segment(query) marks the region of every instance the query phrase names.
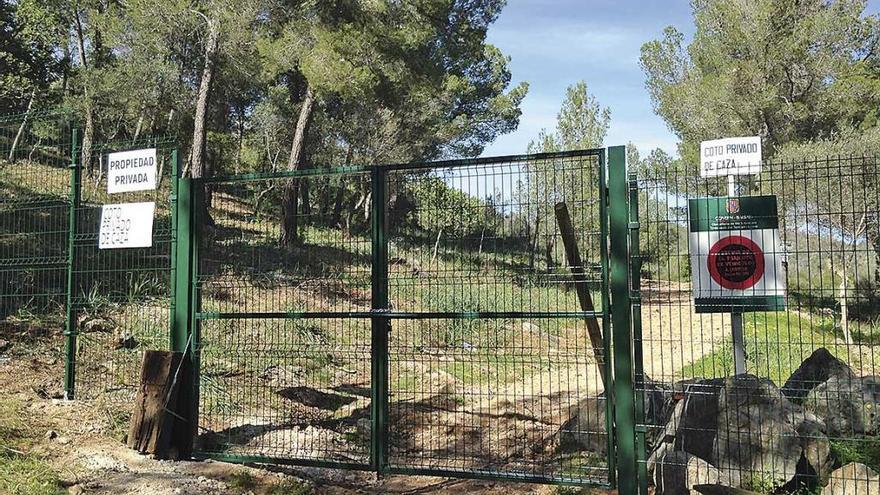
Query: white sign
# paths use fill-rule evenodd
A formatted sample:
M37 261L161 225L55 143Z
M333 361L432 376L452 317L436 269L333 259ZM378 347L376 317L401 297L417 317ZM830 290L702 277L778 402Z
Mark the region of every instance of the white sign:
M153 223L155 208L155 202L143 202L141 203L111 204L103 205L102 209L99 236L99 249L136 248L152 246Z
M710 177L734 175L752 175L760 173L762 156L761 140L758 135L753 137L740 137L706 141L701 142L700 157L701 177Z
M754 229L734 231L691 232L689 236L693 279L693 293L696 300L706 299L711 300L748 297L757 298L784 297L785 293L785 275L780 248L781 244L777 229Z
M156 148L109 153L107 162L108 170L107 190L109 194L127 192L150 190L156 189L157 177L157 171Z

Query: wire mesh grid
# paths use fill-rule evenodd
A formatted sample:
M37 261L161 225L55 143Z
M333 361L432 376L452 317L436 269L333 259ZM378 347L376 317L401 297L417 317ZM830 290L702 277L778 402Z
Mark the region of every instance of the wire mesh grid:
M444 168L400 168L388 174L389 208L389 304L392 318L389 346L389 467L400 471L439 472L598 483L608 481L606 409L600 372L591 347L584 315L589 313L599 328L607 302L603 297L600 161L596 154L491 161ZM583 287L590 295L595 307L586 314L578 301L556 214L556 206L565 204L582 260Z
M76 232L74 238L72 305L76 339L75 360L76 394L79 399L101 399L112 403L126 403L133 399L139 385L140 367L144 350L168 350L170 342L171 284L173 240L172 217L173 210L172 187L176 166L173 162L174 142L168 138L152 137L138 141L95 143L85 157L80 147L77 159L82 171L80 183L80 202L76 210ZM99 239L102 205L134 202L156 202L151 246L146 248L99 249ZM109 153L144 148L156 148L158 175L156 190L108 194L107 183L107 161Z
M371 296L370 177L362 173L330 174L304 178L219 182L208 184L209 226L203 230L198 285L201 306L200 349L201 372L199 454L203 455L258 458L280 462L288 461L367 465L370 451L370 323ZM290 196L295 195L296 212L283 208Z
M876 413L880 400L877 345L880 341L880 271L877 254L880 247L878 167L875 157L837 157L807 160L764 162L761 175L740 179L739 196L775 195L778 212L778 238L762 225L734 229L732 234L751 238L762 247L766 261L765 277L778 277L784 284L783 309L765 312L742 308L746 374L735 375L731 313L698 313L693 297L704 264L710 269L713 252L689 239L688 199L727 196L725 179L700 179L670 169L644 174L638 181L642 299L640 332L636 333L643 356L643 375L638 377L643 422L648 431L643 467L659 490L672 490L678 476L687 469L690 478L769 493L781 490L813 492L831 483L844 493L871 493L877 483L859 466L845 466L856 461L877 470L880 465L880 416ZM722 203L731 215L739 214L740 202ZM757 221L774 216L772 210L749 214ZM756 285L753 296L769 295Z
M64 325L64 307L67 290L67 256L70 146L70 130L62 114L46 114L0 118L0 335L14 341L26 341L33 338L59 337ZM58 343L61 339L53 338L51 342Z

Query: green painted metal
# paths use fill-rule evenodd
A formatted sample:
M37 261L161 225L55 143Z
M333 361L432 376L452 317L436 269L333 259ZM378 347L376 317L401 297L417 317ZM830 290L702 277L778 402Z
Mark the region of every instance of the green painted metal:
M638 468L639 495L647 495L648 488L646 430L643 425L645 420L644 388L646 383L643 362L642 330L641 325L641 306L640 287L641 273L639 209L639 198L638 181L635 174L630 174L629 179L630 278L631 282L630 303L632 309L633 365L635 380L635 414L636 422L635 437Z
M384 169L377 167L372 170L372 208L371 212L372 270L371 278L372 286L371 307L374 314L371 320L371 447L370 464L374 470L381 472L386 468L388 451L387 439L388 435L388 369L389 365L388 352L388 335L391 329L390 320L381 314L388 312L388 240L386 230L386 197L387 189L386 174Z
M171 349L184 354L178 376L179 387L178 396L178 407L175 413L177 420L172 442L185 456L192 452L194 438L197 433L198 417L197 387L198 383L198 366L195 355L194 337L195 333L193 316L196 312L192 281L196 268L195 259L197 236L197 227L194 216L194 203L195 197L192 179L174 177L175 201L173 227L173 256L175 263L172 291L174 295L172 302Z
M618 489L621 495L635 495L638 487L635 449L635 419L633 385L631 314L629 260L629 212L625 146L608 148L610 244L610 284L613 339L614 371L615 447Z
M370 357L369 372L370 420L369 455L363 464L340 458L303 456L280 448L251 448L245 452L224 452L211 447L194 453L197 458L210 458L234 462L254 462L351 469L368 469L381 474L414 474L612 488L616 480L614 421L614 390L610 383L605 407L609 444L608 463L570 466L576 470L544 471L539 464L533 472L511 467L470 466L454 467L456 462L482 459L483 452L466 449L449 451L449 464L421 465L415 449L412 457L390 450L392 427L389 416L392 387L403 384L390 374L393 359L398 359L389 348L392 323L402 328L430 329L446 320L494 320L500 322L535 319L569 319L580 321L585 317L601 318L604 330L603 341L606 358L601 372L610 379L612 372L609 257L609 197L606 185L606 156L603 149L570 152L361 167L342 167L267 174L254 174L191 180L192 194L196 196L205 184L214 184L215 191L236 191L240 183L335 175L355 176L360 185L370 181L369 241L370 257L369 277L370 310L334 311L287 310L281 305L266 305L253 312L251 308L219 305L213 299L206 299L207 312L200 309L199 287L223 287L228 281L219 279L211 270L217 256L206 257L204 277L198 275L200 247L196 228L204 223L197 216L202 209L198 198L186 198L182 180L179 195L179 223L186 217L182 209L191 207L194 218L190 240L184 240L183 223L178 225L177 280L183 284L189 270L192 291L187 302L179 292L175 294L176 304L190 304L191 351L199 349L200 325L204 324L208 341L204 350L206 361L222 330L235 327L234 320L318 320L322 319L369 320ZM545 312L525 305L522 311L437 311L430 300L422 312L395 301L393 309L390 303L391 289L400 290L388 276L393 263L389 263L389 224L396 225L388 216L389 190L407 180L416 181L444 173L449 169L473 166L475 171L456 171L466 190L470 184L467 178L506 173L514 181L523 173L523 161L567 159L570 173L588 183L593 195L579 200L583 214L597 223L583 222L584 238L594 243L591 288L601 293L602 308L596 311L569 311L563 306L549 306ZM296 247L297 263L306 262L318 243L310 241ZM222 221L226 213L222 202L216 202L211 211L215 221ZM298 330L288 322L266 322L268 328ZM260 232L271 246L277 241L272 231ZM211 423L211 411L203 409L206 425ZM406 398L394 404L409 407L411 399ZM407 344L394 341L395 354ZM175 312L182 319L188 311L175 307ZM355 284L344 270L341 277L347 283ZM191 257L186 261L186 242L190 243ZM460 267L453 265L449 272L458 274ZM192 353L198 370L199 353ZM407 323L402 320L420 320L427 323ZM243 328L260 323L241 322ZM216 414L225 423L228 415ZM352 244L352 238L339 239ZM261 385L257 383L251 387L256 391ZM395 243L390 250L401 249ZM600 232L590 231L598 225ZM304 329L313 324L303 322Z
M602 277L602 288L601 295L603 342L606 359L604 365L604 374L608 378L613 378L613 361L611 357L611 332L607 330L611 328L610 313L608 309L611 305L610 301L609 268L609 247L608 242L602 242L600 258ZM614 433L613 384L612 379L605 380L609 385L604 392L606 400L605 405L605 414L606 430L609 434L607 447L608 457L609 482L612 487L616 484L615 456L613 455L615 442ZM607 182L607 160L605 152L600 155L599 164L600 213L600 234L602 239L608 239L608 206L609 202Z
M585 483L580 479L574 477L552 476L542 476L524 473L507 472L488 470L463 470L390 467L385 470L384 474L397 475L427 476L466 479L530 483L561 486L584 487ZM613 484L591 483L590 487L602 489L613 489Z
M75 242L77 228L78 210L81 198L81 168L77 159L78 149L78 130L74 127L72 134L70 153L70 181L67 256L67 291L65 305L66 313L65 332L65 397L68 401L75 397L76 369L76 352L77 342L76 313L73 302L74 280L74 266L76 253Z

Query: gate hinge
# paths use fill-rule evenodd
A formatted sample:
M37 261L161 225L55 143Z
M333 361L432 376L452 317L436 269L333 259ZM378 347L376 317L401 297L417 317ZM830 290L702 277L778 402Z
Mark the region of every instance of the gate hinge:
M629 222L628 227L631 230L639 230L640 228L640 222L636 221L632 222Z

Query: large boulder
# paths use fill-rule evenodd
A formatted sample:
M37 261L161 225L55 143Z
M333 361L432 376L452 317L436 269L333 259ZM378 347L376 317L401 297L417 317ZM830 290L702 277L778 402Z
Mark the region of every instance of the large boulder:
M852 463L836 470L830 475L829 484L822 490L821 495L880 495L880 475L867 466L857 463Z
M880 376L867 376L863 377L835 375L809 392L804 401L805 408L823 420L827 427L828 436L847 437L865 435L872 435L880 433L880 415L876 412L880 404Z
M786 381L781 390L782 394L791 401L797 403L802 403L809 393L818 386L833 377L839 377L848 378L854 375L852 369L845 363L834 356L825 348L819 348L812 353Z
M667 451L659 460L654 471L654 481L658 494L669 495L698 495L698 491L694 490L694 486L704 484L729 484L728 480L714 467L704 460L685 452L677 451Z
M797 430L798 424L795 406L783 397L776 386L769 379L761 379L748 374L727 378L719 397L717 434L713 442L713 463L732 480L734 486L748 488L759 486L763 488L780 487L788 483L796 476L798 464L803 454Z
M559 446L561 451L586 451L602 454L606 453L608 439L606 417L606 405L604 394L596 397L589 397L581 400L569 420L562 425L559 431ZM644 398L644 405L645 423L650 426L662 426L666 424L672 402L672 391L669 385L648 379L638 386ZM653 444L656 434L651 434L658 429L654 428L649 431L649 437L647 441L649 450Z
M676 384L684 401L680 415L674 414L666 432L673 431L672 450L681 451L703 459L718 469L732 487L749 488L753 487L768 488L790 487L805 483L814 485L823 474L827 474L830 467L830 448L821 419L804 411L802 407L787 400L772 381L749 375L739 375L722 379L697 380Z

